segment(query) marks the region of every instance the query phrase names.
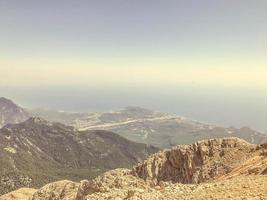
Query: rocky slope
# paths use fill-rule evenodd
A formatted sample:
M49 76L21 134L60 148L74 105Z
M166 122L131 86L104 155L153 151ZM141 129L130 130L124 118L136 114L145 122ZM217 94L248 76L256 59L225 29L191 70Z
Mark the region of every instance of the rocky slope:
M24 122L19 124L8 124L0 130L0 194L2 194L20 187L27 187L40 186L51 181L63 179L79 180L83 178L94 177L101 172L118 167L122 167L129 168L145 159L149 154L154 153L158 149L143 144L131 142L111 132L103 131L77 131L75 128L58 123L53 123L37 118L31 118Z
M30 117L29 113L27 112L22 108L10 100L2 97L0 97L0 128L5 125L9 123L19 123L24 121Z
M167 150L162 151L149 157L146 161L131 170L127 169L118 169L109 171L92 180L84 180L79 183L72 182L68 180L51 183L36 191L33 195L29 194L25 199L36 200L95 200L100 199L102 200L115 199L119 200L124 199L134 200L197 199L267 199L267 193L266 187L267 183L267 144L259 145L254 145L237 138L225 138L200 141L190 145L183 145ZM17 194L14 191L13 195Z
M1 196L0 199L1 200L28 200L29 196L31 196L37 191L36 189L28 188L21 188L17 190Z
M230 179L208 183L187 185L183 184L163 182L160 186L151 187L141 180L134 177L127 176L125 182L121 182L121 184L116 186L106 187L105 190L88 195L79 197L77 194L81 189L81 184L68 181L55 182L47 185L37 191L30 189L23 191L15 191L1 197L0 200L82 200L156 200L208 200L236 199L238 200L245 199L249 200L253 199L258 200L265 200L267 197L266 185L267 181L267 176L257 175L250 175L248 176L240 176ZM129 180L133 181L128 185Z
M145 143L162 148L168 148L180 144L189 144L204 139L227 137L233 136L242 138L249 142L257 144L267 142L267 135L251 129L247 127L240 128L230 127L228 128L207 124L177 116L153 111L147 109L136 107L126 107L125 109L103 113L70 113L59 111L44 110L40 109L32 111L34 115L43 117L53 121L58 121L75 127L81 130L106 130L114 132L132 141Z
M224 138L222 139L216 139L200 141L190 145L182 145L162 151L151 156L145 161L134 168L134 172L139 177L154 184L157 184L161 181L170 181L174 182L195 184L204 182L215 179L219 177L227 175L236 168L241 167L252 158L260 162L266 157L262 155L263 147L252 144L237 138ZM265 164L265 161L259 173L261 173L267 166L267 162ZM253 167L256 167L255 162Z

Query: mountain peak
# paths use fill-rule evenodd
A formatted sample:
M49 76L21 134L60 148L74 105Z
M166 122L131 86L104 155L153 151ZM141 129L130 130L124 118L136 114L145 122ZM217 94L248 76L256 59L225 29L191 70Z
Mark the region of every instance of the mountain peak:
M31 117L27 120L26 121L26 122L37 123L51 123L46 120L42 118L38 117Z
M7 124L13 124L22 122L29 118L29 114L21 107L16 104L11 100L4 97L0 97L0 127L1 127Z
M4 97L0 97L0 102L11 102L13 101L9 99Z
M135 106L128 106L123 109L124 111L133 112L140 112L153 113L153 111L146 108Z
M13 101L9 99L4 97L0 97L0 107L18 107L18 105L16 105Z

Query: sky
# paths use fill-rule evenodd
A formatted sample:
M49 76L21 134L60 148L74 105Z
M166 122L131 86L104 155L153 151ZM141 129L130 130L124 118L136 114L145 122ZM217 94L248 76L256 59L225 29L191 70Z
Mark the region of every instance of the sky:
M105 98L121 103L109 105L105 100L99 107L118 107L128 103L149 106L144 99L155 98L160 95L163 100L151 107L183 114L188 116L212 121L218 113L222 113L231 95L231 116L237 114L231 121L235 124L247 124L263 129L267 128L264 117L267 113L266 107L267 79L267 28L266 24L267 14L267 0L153 0L83 0L0 0L0 93L4 96L13 97L30 106L53 106L54 98L63 98L65 94L80 91L79 98L85 98L88 102L94 93L97 98L90 105L81 103L73 98L63 109L81 110L88 106L93 109L104 90ZM192 110L198 107L197 103L188 104L192 98L204 102L206 106L210 106L209 113L203 114L204 110ZM38 90L46 91L47 96L43 96L44 102L37 104L36 95L40 95ZM249 110L254 115L241 122L240 118L244 116L243 109ZM228 115L213 122L217 123L230 124ZM177 104L175 108L166 108L170 98L174 99L172 104ZM71 103L84 105L82 107L70 106ZM186 95L182 92L187 90L192 93ZM210 105L210 96L215 96ZM127 93L128 99L122 98ZM258 125L255 121L262 121ZM188 107L187 112L183 107ZM238 110L233 109L240 106Z
M76 1L64 0L24 0L0 0L0 67L1 71L0 84L5 85L46 85L83 84L87 85L124 84L189 84L194 83L204 85L217 84L221 86L240 86L267 87L267 82L265 78L267 74L267 28L266 24L267 12L267 1L235 0L214 1L210 0L187 0L183 1L175 0L112 0L108 1L100 0L80 0Z

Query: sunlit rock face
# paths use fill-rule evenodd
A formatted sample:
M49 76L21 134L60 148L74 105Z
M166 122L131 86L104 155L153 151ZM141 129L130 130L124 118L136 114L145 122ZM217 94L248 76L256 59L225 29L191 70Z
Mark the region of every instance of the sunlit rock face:
M263 156L259 150L259 149L264 147L248 143L244 140L238 138L230 137L231 138L214 139L199 141L190 145L180 145L171 149L167 149L152 155L147 160L135 167L133 171L137 176L149 181L153 184L157 184L161 181L169 181L190 184L195 184L204 182L218 178L227 174L237 167L241 165L250 158L255 156ZM264 170L266 166L267 162L258 171L260 172ZM260 159L254 158L255 162ZM262 159L264 157L258 157Z

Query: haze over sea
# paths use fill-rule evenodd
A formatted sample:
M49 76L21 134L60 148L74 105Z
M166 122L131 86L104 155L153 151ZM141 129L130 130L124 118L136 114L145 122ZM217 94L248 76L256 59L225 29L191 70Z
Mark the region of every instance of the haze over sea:
M138 106L155 110L171 113L190 118L206 122L227 126L248 126L263 131L267 130L267 108L266 104L267 100L267 92L263 89L256 90L247 88L243 90L239 89L219 88L202 88L193 84L190 86L166 87L150 87L152 86L142 87L135 86L129 87L106 87L98 88L87 86L78 86L50 87L46 86L30 87L0 87L0 92L1 96L9 97L23 106L30 108L38 108L38 107L69 111L82 112L107 111L118 109L128 106Z

